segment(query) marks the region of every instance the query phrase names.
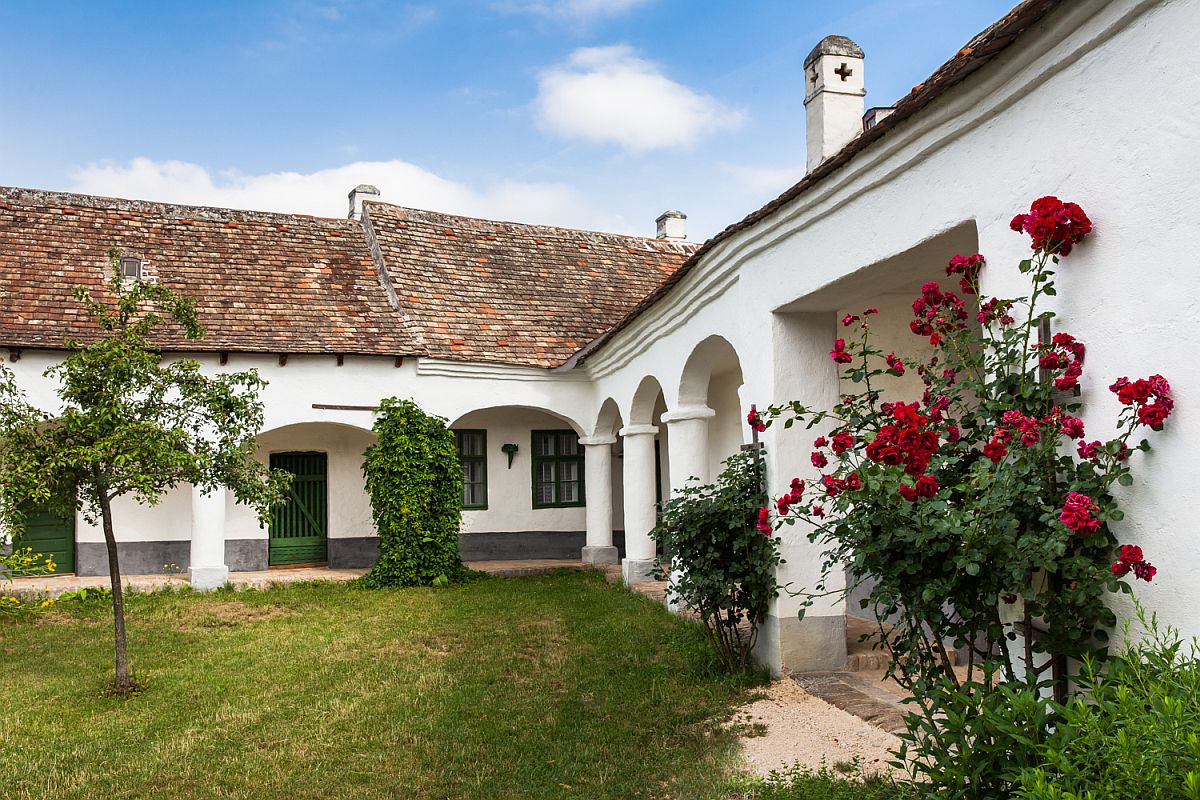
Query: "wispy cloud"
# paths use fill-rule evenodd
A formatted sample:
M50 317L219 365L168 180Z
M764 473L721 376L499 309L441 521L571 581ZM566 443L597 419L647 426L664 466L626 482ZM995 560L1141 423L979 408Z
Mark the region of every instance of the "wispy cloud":
M613 230L625 228L622 219L599 209L579 191L565 184L504 180L484 186L474 186L442 177L417 165L399 160L351 163L310 173L284 172L249 175L230 170L215 174L200 165L183 161L136 158L126 163L100 162L80 168L71 174L71 190L83 193L199 205L344 217L348 210L347 191L362 182L380 187L382 200L401 205L488 218Z
M705 136L739 127L745 119L745 114L667 77L658 64L639 57L628 44L576 49L564 63L545 70L539 77L539 91L533 105L539 125L545 130L558 136L601 144L616 144L626 150L636 152L665 148L690 147Z

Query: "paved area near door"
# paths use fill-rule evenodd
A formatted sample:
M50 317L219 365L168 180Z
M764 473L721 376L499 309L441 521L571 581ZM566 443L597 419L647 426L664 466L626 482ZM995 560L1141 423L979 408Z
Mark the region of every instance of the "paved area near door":
M229 582L234 588L249 588L264 589L274 585L320 580L331 581L349 581L364 575L367 569L331 569L324 567L303 567L260 571L230 573ZM50 575L15 579L10 583L0 583L0 591L7 594L58 597L64 593L86 588L109 586L108 576ZM510 577L543 574L554 571L589 569L594 567L575 560L528 559L467 562L469 568L495 575ZM130 575L124 576L122 583L126 588L138 591L152 591L168 587L184 587L188 585L187 574Z

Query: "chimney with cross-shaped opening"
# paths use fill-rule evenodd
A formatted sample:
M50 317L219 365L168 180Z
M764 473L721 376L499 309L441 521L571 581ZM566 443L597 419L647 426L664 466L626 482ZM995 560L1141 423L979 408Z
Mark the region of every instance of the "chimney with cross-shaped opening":
M848 37L832 35L826 37L812 49L804 61L807 140L807 166L808 172L838 151L862 131L865 97L863 74L864 55L862 49Z

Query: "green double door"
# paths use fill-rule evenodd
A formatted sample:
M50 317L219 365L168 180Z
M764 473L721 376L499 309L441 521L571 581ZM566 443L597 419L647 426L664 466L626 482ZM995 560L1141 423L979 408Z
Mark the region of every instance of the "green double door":
M328 506L327 483L327 454L315 452L292 452L270 454L270 468L291 472L293 479L287 502L272 511L269 535L269 566L327 563Z
M73 573L75 569L75 527L73 518L63 518L43 507L26 508L24 520L24 531L14 544L19 549L31 548L33 552L42 554L43 558L52 558L56 566L53 574Z

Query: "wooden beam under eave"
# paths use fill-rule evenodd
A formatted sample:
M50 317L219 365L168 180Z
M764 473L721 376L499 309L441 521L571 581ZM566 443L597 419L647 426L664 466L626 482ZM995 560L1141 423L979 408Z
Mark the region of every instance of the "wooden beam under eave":
M228 364L229 357L229 351L221 351L219 355L219 364L223 366Z
M282 367L286 366L288 359L288 353L281 353L278 357L278 366Z
M396 356L394 362L394 367L399 368L402 366L404 358L403 356Z
M344 354L338 353L336 356L336 366L341 367L344 363Z
M9 354L9 361L14 363L20 360L22 353L22 348L8 348Z

